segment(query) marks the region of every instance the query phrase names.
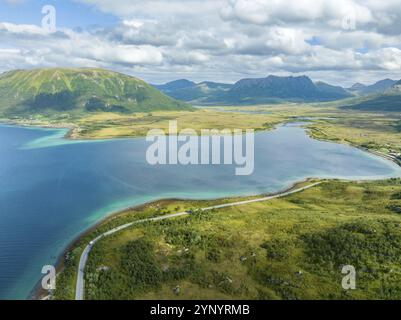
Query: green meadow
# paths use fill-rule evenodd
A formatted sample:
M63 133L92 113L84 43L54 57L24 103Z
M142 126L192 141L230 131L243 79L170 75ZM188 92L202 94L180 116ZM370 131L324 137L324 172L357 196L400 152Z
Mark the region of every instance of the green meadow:
M160 201L129 210L109 219L84 236L69 250L57 283L55 299L74 299L77 263L83 248L98 234L129 221L192 209L195 213L190 216L157 222L136 225L98 242L91 253L86 271L86 299L309 299L401 299L401 179L393 179L387 181L361 182L327 181L311 189L280 199L199 213L196 209L220 203L239 200L231 199L208 201ZM344 276L341 272L344 265L353 265L357 272L356 290L344 290L341 284Z
M306 126L311 136L317 139L349 144L389 155L401 154L401 117L400 113L363 112L346 109L342 109L340 103L333 103L309 104L290 104L237 107L219 107L213 108L177 111L168 111L140 112L129 114L106 112L98 112L75 115L64 114L54 115L35 115L28 119L17 117L10 119L3 119L3 123L11 121L18 124L54 127L70 127L69 139L103 139L146 136L149 130L157 128L168 131L169 121L177 121L179 130L190 128L199 132L203 129L253 129L257 131L270 130L280 124L305 119L309 122Z

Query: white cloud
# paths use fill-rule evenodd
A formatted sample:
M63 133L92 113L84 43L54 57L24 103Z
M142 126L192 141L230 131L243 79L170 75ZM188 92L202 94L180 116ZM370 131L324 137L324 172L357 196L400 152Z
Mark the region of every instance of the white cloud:
M278 74L303 73L341 84L350 82L364 74L371 79L377 80L387 74L401 79L400 51L401 47L401 7L398 0L297 0L146 0L74 0L97 8L102 11L116 15L121 20L116 25L78 32L61 28L56 34L48 34L37 26L22 24L0 23L0 71L16 67L49 66L65 65L70 66L94 66L111 68L143 77L148 81L159 82L184 76L196 80L233 81L246 76L265 76L270 73ZM351 28L345 28L344 23L354 18Z
M334 1L322 0L299 0L295 1L281 0L227 0L225 5L221 10L222 17L229 20L238 20L245 23L262 24L273 24L279 22L304 22L325 21L340 26L344 18L351 15L357 17L358 21L365 24L372 21L373 17L369 8L360 4L356 1L348 0L338 0Z
M169 62L173 64L180 65L194 65L203 64L209 61L209 56L199 51L188 51L176 50L178 51L169 52Z
M368 53L364 55L363 60L364 58L368 66L370 63L371 68L375 68L382 69L390 71L400 71L401 67L401 50L394 48L382 48L382 49Z
M32 25L18 24L14 24L5 22L1 22L3 23L0 23L0 32L5 32L10 34L14 34L35 35L46 35L49 33L46 31L42 28L38 26Z
M215 12L220 8L222 0L141 0L112 0L114 1L106 0L75 0L75 1L95 6L105 12L112 13L121 17L126 17L142 15L147 16L154 16L154 15L167 17L168 16L191 16Z
M131 67L149 65L160 65L163 61L162 49L148 45L132 45L113 42L93 34L86 32L75 32L68 29L64 29L54 34L43 31L42 28L32 25L20 25L8 23L0 23L0 38L9 40L9 45L13 49L3 49L4 53L13 52L18 52L18 61L22 64L19 68L23 67L38 66L42 65L49 66L57 65L59 62L61 65L96 66L105 66L112 67L116 65L122 65L126 67ZM2 69L7 69L8 62L4 60ZM10 60L16 60L12 56Z

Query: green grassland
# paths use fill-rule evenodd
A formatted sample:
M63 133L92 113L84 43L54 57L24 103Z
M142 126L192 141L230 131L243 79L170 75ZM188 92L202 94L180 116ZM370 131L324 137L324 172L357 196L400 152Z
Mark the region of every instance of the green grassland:
M216 210L175 219L137 225L98 242L91 253L87 267L86 280L86 299L401 299L401 180L393 179L387 181L357 182L327 181L320 185L297 194L275 200ZM130 210L109 219L81 238L69 251L63 272L58 277L55 299L73 299L77 264L81 253L86 244L98 234L128 221L203 207L223 202L234 201L233 199L210 201L161 201ZM342 290L342 265L354 265L357 271L357 289L350 291Z
M376 112L401 112L401 102L400 87L396 88L398 89L393 89L385 93L370 96L366 98L362 98L355 104L349 106L345 106L345 108L354 110Z
M317 139L347 144L378 152L384 155L391 155L395 158L401 159L401 113L397 112L378 112L354 110L341 108L344 102L333 102L329 103L309 104L291 104L276 106L268 106L248 107L247 110L255 112L264 112L269 113L271 117L276 117L284 122L304 119L308 122L305 126L312 137ZM226 109L232 111L238 110L238 107L231 107Z
M18 124L51 127L70 127L69 139L102 139L145 136L152 129L162 129L168 131L169 122L173 120L177 121L179 129L192 128L199 133L201 129L253 129L257 131L270 130L282 123L306 120L308 132L312 137L317 139L349 144L385 155L391 155L392 159L401 158L401 114L388 112L364 112L341 108L341 102L333 102L329 103L307 104L290 103L278 105L268 105L241 107L212 107L201 109L174 111L137 112L128 114L111 112L94 112L82 114L33 115L28 118L16 116L11 119L0 119L0 122L10 122Z
M396 112L377 112L347 109L341 107L346 104L355 103L352 99L342 101L310 104L291 103L254 106L211 107L204 109L163 110L154 110L150 112L139 111L128 113L97 110L89 112L79 112L35 113L28 116L24 115L5 116L0 113L0 121L26 125L32 125L50 127L66 127L71 128L69 138L76 139L100 139L145 136L150 129L162 129L167 131L169 122L175 119L178 123L179 129L190 128L200 131L202 129L241 129L270 130L279 124L294 121L305 118L310 122L307 126L312 137L319 139L350 144L386 154L396 154L401 153L401 114Z
M103 114L99 114L83 118L79 122L79 127L82 128L76 137L95 138L107 138L119 136L145 136L150 129L162 129L166 132L168 132L169 121L177 121L179 130L190 128L199 132L203 129L216 129L220 130L227 129L253 129L257 131L270 129L274 126L286 120L286 118L279 115L264 114L266 115L219 112L218 110L205 110L201 109L193 111L162 111L145 114L136 114L131 116L117 115L112 116Z
M298 117L324 117L338 115L340 111L336 108L303 104L283 104L279 105L269 105L246 107L213 107L202 109L172 111L137 112L129 114L110 112L94 112L82 114L73 114L63 113L50 115L38 114L33 115L28 118L19 116L15 116L1 119L0 114L0 121L25 125L51 127L63 127L72 128L68 138L77 139L105 139L112 138L145 136L150 129L162 129L167 131L169 121L177 121L179 129L191 128L199 132L202 129L242 129L269 130L281 123L294 121Z
M318 139L327 140L339 143L345 143L349 144L390 156L395 159L401 160L401 113L365 113L349 112L345 114L341 113L336 114L333 119L329 119L317 120L307 126L312 137Z
M130 116L118 114L114 115L106 114L97 114L85 117L76 122L78 127L73 132L72 138L107 138L133 136L144 136L150 129L159 128L167 130L169 121L176 120L180 129L192 128L198 131L202 129L241 129L270 130L279 124L306 118L309 123L306 127L311 136L318 139L349 144L385 154L396 154L401 153L401 113L374 113L345 110L329 105L298 105L285 104L287 105L250 107L242 108L229 107L224 108L224 112L219 108L211 108L192 111L161 111L148 114L137 114Z
M99 112L77 116L64 115L52 116L47 116L39 115L33 116L28 119L17 117L11 118L12 123L34 126L55 127L66 127L71 128L69 138L76 139L102 139L145 136L152 129L162 129L168 132L169 121L177 121L179 130L190 128L199 132L203 129L254 129L257 131L271 129L276 125L290 119L289 115L285 116L269 114L247 114L235 112L229 113L211 109L206 110L202 109L198 109L193 111L156 111L149 113L140 112L128 114ZM10 122L10 119L3 119L3 122Z

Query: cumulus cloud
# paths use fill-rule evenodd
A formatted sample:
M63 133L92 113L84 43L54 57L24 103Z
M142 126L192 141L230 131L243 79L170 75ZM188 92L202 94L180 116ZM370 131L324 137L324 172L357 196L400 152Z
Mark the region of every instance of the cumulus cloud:
M135 45L113 42L88 32L77 32L68 29L60 30L55 33L50 33L45 31L41 28L33 25L17 25L9 23L0 23L0 38L3 40L7 39L10 49L3 49L4 54L8 54L12 52L18 52L18 57L12 57L7 60L1 59L1 69L9 69L11 64L19 68L26 67L53 66L63 65L74 66L101 66L112 67L116 65L128 67L150 65L148 66L159 65L163 60L163 56L162 52L159 48L148 45Z
M247 23L259 24L290 23L296 23L324 21L336 25L341 25L344 17L357 17L358 21L365 24L372 21L373 17L369 8L351 0L339 0L335 1L319 0L299 0L295 1L277 0L228 0L221 10L221 15L224 19L237 20Z
M72 0L116 16L119 20L117 24L80 31L62 28L53 34L47 33L37 26L0 22L0 71L16 67L55 66L59 65L78 66L96 66L110 68L140 76L149 81L158 82L184 77L196 80L234 81L246 76L265 76L271 73L277 74L304 73L324 80L346 85L365 75L367 82L390 76L401 79L401 10L398 0L297 0L146 0Z
M148 16L161 16L165 17L178 16L191 17L195 15L208 14L215 12L220 8L222 0L149 0L145 1L141 0L75 0L75 1L95 6L105 12L111 13L123 17L128 17L137 15Z

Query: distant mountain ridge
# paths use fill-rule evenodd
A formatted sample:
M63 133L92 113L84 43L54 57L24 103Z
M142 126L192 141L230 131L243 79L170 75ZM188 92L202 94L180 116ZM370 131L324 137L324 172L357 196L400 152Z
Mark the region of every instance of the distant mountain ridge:
M195 84L197 83L184 79L180 79L178 80L177 80L160 85L152 85L155 87L160 90L168 92L167 91L175 92L173 91L183 89L197 85Z
M195 103L203 103L207 104L216 101L220 100L222 95L226 92L231 89L233 85L229 84L206 81L199 83L197 83L184 79L169 82L163 85L154 85L155 87L171 97L178 100Z
M342 107L345 109L350 109L363 111L374 112L401 112L401 81L396 81L390 80L395 83L390 87L378 93L362 96L360 100L353 104ZM382 84L387 83L388 85L389 81L387 80L380 81Z
M355 84L347 90L352 91L356 91L361 90L367 87L366 86L366 85L359 83L357 83Z
M241 101L253 101L258 100L263 101L264 99L275 98L286 100L317 101L324 101L341 99L352 96L345 90L339 87L335 87L322 82L315 84L309 77L305 76L293 77L294 76L287 77L269 76L265 78L255 79L243 79L236 83L230 91L230 95Z
M91 68L56 68L50 69L16 70L0 74L0 113L13 115L41 113L54 113L61 112L65 113L88 112L120 112L124 113L145 112L156 110L178 110L191 108L186 104L168 97L142 80L126 75L108 70Z
M177 80L163 85L155 86L166 94L176 99L194 103L215 104L247 104L272 103L282 101L328 101L341 99L351 97L351 93L339 86L333 86L323 82L314 83L309 77L305 76L293 77L281 77L271 75L265 78L255 78L243 79L233 84L229 84L210 82L204 82L197 84L187 80L178 80L181 86L177 89Z
M377 82L371 85L364 85L359 83L355 84L350 88L348 90L354 93L361 95L366 95L378 93L381 93L392 88L397 82L397 81L390 79L385 79Z
M335 100L340 99L347 98L352 96L354 95L350 93L342 87L340 86L335 86L328 84L324 82L316 82L315 84L318 89L322 92L324 92L324 94L327 98Z

